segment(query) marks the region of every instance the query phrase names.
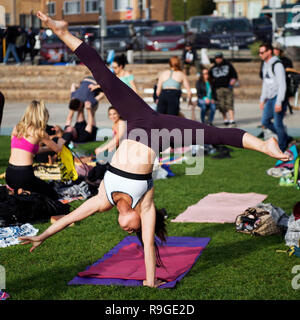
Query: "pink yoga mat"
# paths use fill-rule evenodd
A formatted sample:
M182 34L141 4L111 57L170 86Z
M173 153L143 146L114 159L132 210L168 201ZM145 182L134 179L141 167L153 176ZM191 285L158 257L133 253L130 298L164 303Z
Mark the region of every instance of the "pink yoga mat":
M99 264L92 266L88 270L78 273L78 277L109 278L114 278L127 279L142 280L146 278L143 248L135 242L126 246L119 250L117 254ZM160 247L159 250L164 267L160 267L156 269L156 278L168 281L173 281L180 275L190 269L198 255L203 249L203 247Z
M267 198L267 195L254 193L246 193L242 194L234 193L220 192L222 193L210 194L202 199L196 204L189 207L182 213L170 222L200 222L223 223L234 223L237 216L243 212L249 207L255 206Z

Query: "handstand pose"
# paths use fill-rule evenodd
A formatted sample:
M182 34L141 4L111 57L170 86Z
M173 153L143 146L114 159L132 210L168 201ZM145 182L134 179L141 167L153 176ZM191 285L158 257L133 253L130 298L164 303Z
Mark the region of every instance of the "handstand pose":
M154 287L160 286L162 282L155 277L156 264L155 233L164 240L164 223L159 227L157 222L162 222L161 216L157 214L153 200L154 192L152 177L153 164L156 157L156 147L161 150L170 146L170 142L160 140L158 146L152 146L151 129L179 130L184 136L184 130L189 128L192 132L192 139L187 141L187 144L196 144L197 129L204 129L204 144L223 144L260 151L281 160L288 160L288 156L282 153L275 139L271 139L267 141L262 141L246 132L236 128L221 129L176 116L159 114L152 110L136 93L120 80L106 67L104 62L95 50L71 34L68 30L67 21L55 21L38 11L38 16L79 58L91 71L96 81L100 85L111 104L115 107L122 118L127 121L127 131L129 137L121 142L113 157L110 165L99 188L99 193L85 202L78 208L55 223L39 236L19 238L26 244L32 243L31 251L38 247L48 238L74 222L79 221L97 212L104 212L116 206L119 212L118 222L121 228L129 233L136 232L141 232L141 238L143 242L146 274L146 278L143 282L145 286ZM147 134L147 141L137 142L130 137L130 132L141 127ZM178 142L174 138L171 142L176 147Z

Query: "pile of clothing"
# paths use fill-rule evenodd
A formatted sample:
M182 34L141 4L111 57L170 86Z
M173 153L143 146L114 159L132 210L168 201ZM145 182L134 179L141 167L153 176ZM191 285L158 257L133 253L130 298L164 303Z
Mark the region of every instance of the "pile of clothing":
M0 227L15 226L19 226L25 223L31 223L35 222L48 221L52 215L65 214L69 213L70 206L66 204L62 204L60 201L54 200L50 198L45 195L33 192L29 193L25 192L21 194L11 194L5 186L0 186Z

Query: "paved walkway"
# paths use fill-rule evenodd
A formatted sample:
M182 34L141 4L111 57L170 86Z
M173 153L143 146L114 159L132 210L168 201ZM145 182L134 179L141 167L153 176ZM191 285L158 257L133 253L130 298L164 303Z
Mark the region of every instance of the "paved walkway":
M241 102L236 101L235 106L235 110L237 126L254 134L261 132L259 128L261 117L261 112L258 105L258 101ZM20 119L24 112L27 105L21 102L9 102L5 105L2 123L1 134L4 135L9 135L13 127ZM58 103L47 103L47 107L50 113L49 124L57 124L63 127L68 111L68 104ZM288 133L292 136L296 136L300 137L300 111L294 111L294 115L287 114L284 121L288 129ZM109 104L100 104L96 116L97 126L100 128L111 128L111 123L107 116L107 111ZM223 126L223 121L220 113L217 110L214 123L217 126ZM185 103L182 103L181 108L186 117L190 119L191 111L187 107ZM199 121L200 118L200 109L196 108L196 116Z

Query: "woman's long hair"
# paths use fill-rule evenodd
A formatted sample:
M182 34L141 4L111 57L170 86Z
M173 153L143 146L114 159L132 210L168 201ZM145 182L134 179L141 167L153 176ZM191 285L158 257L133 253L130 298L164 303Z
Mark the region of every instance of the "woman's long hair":
M166 227L166 219L165 221L166 210L164 209L159 209L155 208L156 212L156 217L155 232L156 236L160 239L160 244L162 244L163 245L166 241L167 232ZM155 244L156 262L156 266L159 267L164 266L161 259L157 242L157 240L155 240L154 246ZM138 231L140 232L137 232L137 236L142 245L143 248L144 246L142 238L142 231Z
M23 116L21 120L16 127L16 135L18 138L32 136L38 139L44 138L47 123L49 118L49 114L47 109L43 101L33 100L27 107Z
M209 69L205 67L204 66L201 70L200 79L199 77L200 82L206 83L205 82L203 74L203 71L206 70L207 70L208 74L208 81L211 85L212 83L212 81L211 76L209 72Z
M180 71L182 70L181 66L181 62L179 58L176 56L174 56L169 59L169 63L170 67L174 69L174 71Z

